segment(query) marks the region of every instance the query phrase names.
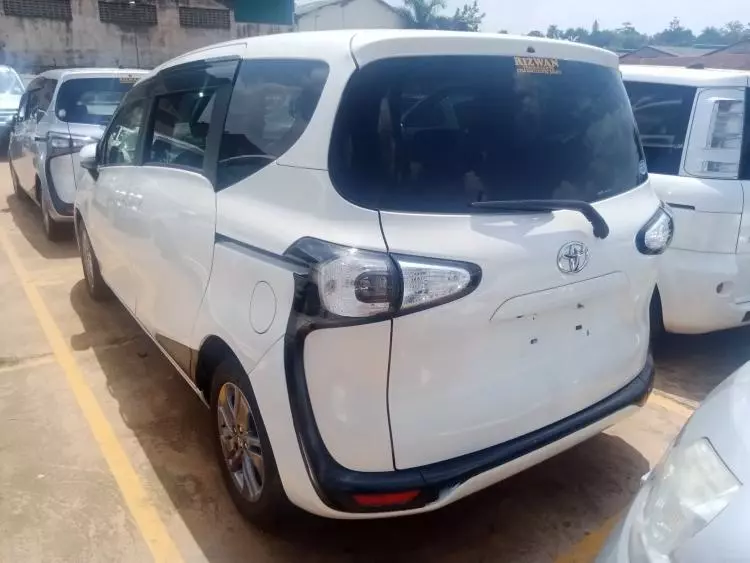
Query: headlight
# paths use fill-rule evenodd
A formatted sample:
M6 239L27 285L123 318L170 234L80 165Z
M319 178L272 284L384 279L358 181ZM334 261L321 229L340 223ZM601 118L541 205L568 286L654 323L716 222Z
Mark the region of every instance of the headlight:
M636 245L639 251L644 254L651 255L662 254L668 247L672 240L674 233L674 223L671 211L662 203L657 211L639 232L636 238Z
M644 552L650 562L669 562L671 553L701 530L723 510L740 488L741 484L719 457L707 439L700 439L687 446L677 445L654 470L649 481L651 487L642 514L637 520L632 530L631 546L637 545L637 551Z

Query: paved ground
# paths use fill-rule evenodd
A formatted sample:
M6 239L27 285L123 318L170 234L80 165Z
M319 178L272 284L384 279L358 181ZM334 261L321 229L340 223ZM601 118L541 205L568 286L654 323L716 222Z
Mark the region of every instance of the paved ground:
M12 195L6 163L0 162L0 429L0 561L109 561L266 562L303 561L518 562L590 562L614 519L636 491L640 477L655 462L695 405L710 389L750 357L748 332L736 331L704 337L666 339L659 352L657 393L641 413L598 437L527 472L438 513L407 519L358 523L326 521L300 515L281 533L262 533L242 522L222 488L207 436L208 412L118 304L96 305L87 297L74 242L46 243L35 206Z

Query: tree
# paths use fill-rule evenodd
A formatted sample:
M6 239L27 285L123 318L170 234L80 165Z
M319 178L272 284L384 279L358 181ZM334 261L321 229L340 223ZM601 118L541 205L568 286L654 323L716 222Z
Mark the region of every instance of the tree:
M681 46L692 46L695 42L695 37L692 31L682 26L679 18L675 17L670 23L668 28L660 32L653 36L653 43L658 45Z
M453 29L459 31L478 31L486 14L480 10L478 0L474 0L472 4L466 4L462 7L457 9L449 24L448 29Z
M403 0L405 6L397 9L407 23L408 27L416 29L436 29L462 31L478 31L485 16L479 7L477 0L458 8L452 17L446 16L441 12L447 7L446 0Z
M529 31L528 36L533 37L545 37L545 36L542 32L537 30L534 30L530 32Z
M631 50L635 50L648 44L649 38L648 36L637 31L631 22L624 22L621 28L616 30L617 37L617 47L622 49Z
M550 25L547 30L546 37L552 39L563 39L563 34L557 25Z
M741 22L735 20L727 23L722 27L721 31L724 36L724 40L726 44L735 43L750 36L750 28L746 28Z
M446 8L446 0L403 0L404 6L397 9L407 23L407 26L414 29L438 29L440 18L440 11Z
M697 36L696 41L697 44L708 45L724 45L726 41L724 34L721 29L711 26L703 29L700 35Z

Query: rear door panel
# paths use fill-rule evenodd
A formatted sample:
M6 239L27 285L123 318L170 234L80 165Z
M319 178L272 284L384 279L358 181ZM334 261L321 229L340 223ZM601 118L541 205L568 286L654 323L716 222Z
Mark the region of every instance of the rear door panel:
M648 347L648 306L655 278L655 261L637 252L634 236L653 214L658 201L648 185L594 205L610 225L611 233L605 240L596 239L587 220L574 211L560 211L549 214L450 216L381 212L383 230L390 252L476 262L482 269L482 282L474 292L456 302L394 319L389 387L389 407L396 467L401 469L433 463L496 445L560 420L591 405L622 388L643 369ZM582 242L591 250L589 264L578 274L563 274L558 268L558 251L571 241Z

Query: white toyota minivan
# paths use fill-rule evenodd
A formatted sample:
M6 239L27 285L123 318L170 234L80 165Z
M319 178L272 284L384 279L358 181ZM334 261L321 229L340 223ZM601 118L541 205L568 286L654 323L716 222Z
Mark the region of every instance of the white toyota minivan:
M85 277L95 299L113 292L210 407L217 454L230 494L242 513L256 522L274 517L288 501L312 513L335 518L379 517L433 510L490 485L598 433L643 404L651 388L654 369L649 354L649 304L656 278L658 256L670 243L673 221L652 190L630 106L613 53L572 43L484 34L402 31L347 31L281 35L239 40L192 52L158 67L127 94L99 144L83 147L80 158L88 179L77 191L75 218Z
M649 66L622 66L622 72L639 128L655 192L672 208L677 229L674 241L661 263L653 310L654 323L673 333L703 333L740 326L750 321L750 214L750 113L747 109L750 72Z

